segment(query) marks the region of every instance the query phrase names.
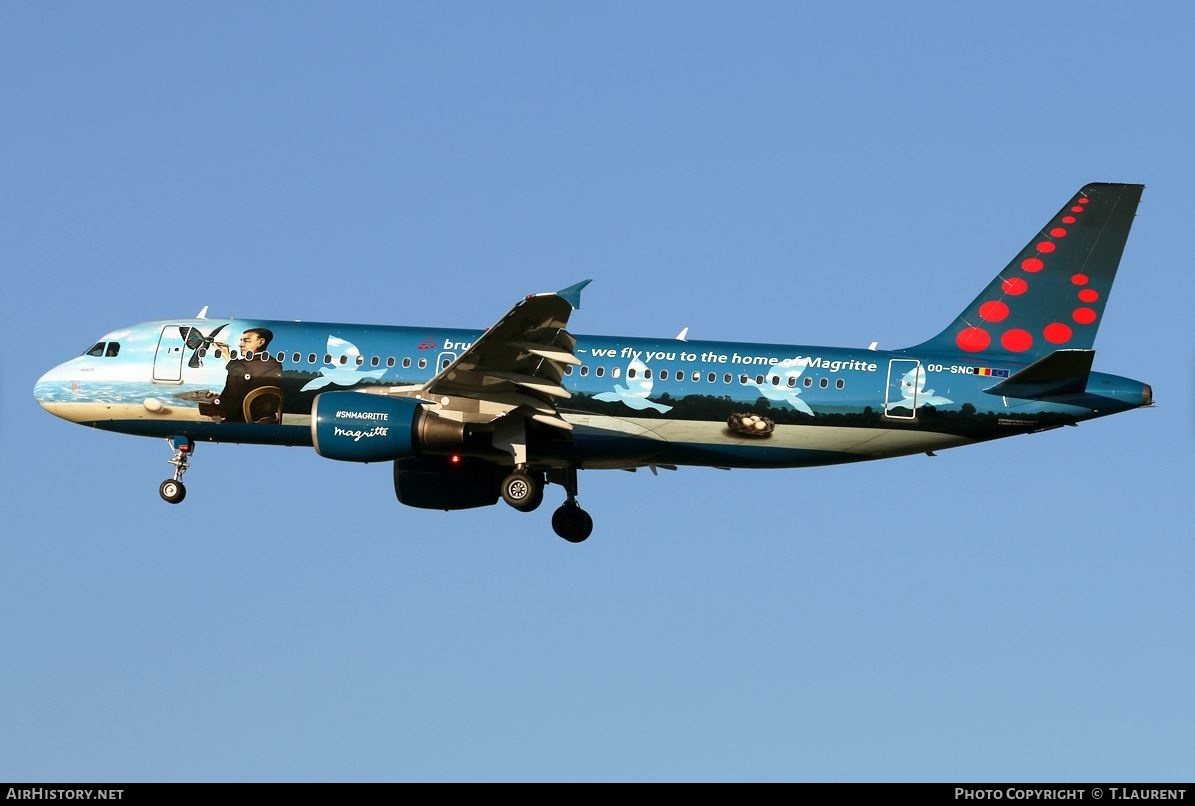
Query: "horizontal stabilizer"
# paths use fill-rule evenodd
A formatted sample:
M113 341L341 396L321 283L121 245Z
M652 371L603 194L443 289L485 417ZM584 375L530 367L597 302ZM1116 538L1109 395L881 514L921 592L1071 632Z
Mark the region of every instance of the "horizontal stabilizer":
M1026 399L1049 399L1082 394L1086 391L1094 356L1094 350L1081 350L1061 349L1053 352L997 384L983 391L991 394Z

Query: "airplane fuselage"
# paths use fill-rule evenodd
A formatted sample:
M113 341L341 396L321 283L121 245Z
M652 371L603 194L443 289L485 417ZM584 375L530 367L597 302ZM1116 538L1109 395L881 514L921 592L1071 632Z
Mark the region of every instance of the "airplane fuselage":
M562 417L574 427L567 435L553 428L532 428L528 438L531 458L547 464L571 463L581 467L628 467L657 464L733 467L799 467L881 458L935 450L1077 422L1150 404L1149 387L1137 381L1093 371L1083 392L1061 400L1018 399L984 391L1023 368L1024 364L969 360L961 356L828 347L577 335L575 353L580 363L567 368L560 385L571 395L556 402ZM92 351L56 367L38 382L34 396L49 412L71 421L122 433L207 441L312 446L312 403L320 393L347 390L391 394L422 387L477 341L483 331L454 329L249 320L183 319L142 324L105 335ZM261 352L247 362L241 353L218 354L213 345L188 346L183 333L209 333L222 325L229 338L259 327L272 332L268 353L279 374L269 382L282 391L281 422L259 423L222 415L201 404L225 387L229 361L263 365ZM467 422L485 420L453 402L422 397L423 403ZM482 445L485 455L499 453Z
M555 292L527 295L486 331L434 328L197 318L145 323L108 334L84 354L57 367L38 380L33 394L44 408L67 420L111 431L169 439L175 473L158 488L162 499L178 504L186 495L182 480L197 441L311 446L321 457L352 462L393 461L395 496L409 506L450 510L492 505L500 498L520 512L538 508L546 485L559 484L567 497L551 518L557 535L576 543L590 536L593 519L577 504L579 469L704 465L723 468L773 468L824 465L914 454L1057 427L1152 404L1152 389L1142 382L1092 371L1095 338L1143 188L1129 184L1093 183L1081 188L946 327L922 344L896 351L791 345L574 335L566 329L588 280Z

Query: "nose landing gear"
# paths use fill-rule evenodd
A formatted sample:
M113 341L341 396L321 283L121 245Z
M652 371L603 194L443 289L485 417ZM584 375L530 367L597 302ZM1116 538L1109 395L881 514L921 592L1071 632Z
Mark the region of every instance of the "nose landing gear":
M181 480L183 475L189 467L190 457L194 450L194 442L187 437L172 437L167 439L174 452L168 463L175 467L174 478L165 480L160 484L159 493L164 500L172 504L178 504L185 498L186 489Z

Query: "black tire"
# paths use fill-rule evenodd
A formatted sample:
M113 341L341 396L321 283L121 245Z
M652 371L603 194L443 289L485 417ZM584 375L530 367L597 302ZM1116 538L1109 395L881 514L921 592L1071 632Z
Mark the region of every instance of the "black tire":
M571 543L581 543L591 535L593 527L592 517L575 502L566 502L555 511L552 518L553 529L557 535Z
M508 475L502 482L500 492L504 501L514 509L524 512L532 511L539 506L543 499L543 483L532 476L522 471L515 471Z
M182 482L171 479L167 479L160 484L159 493L163 500L172 504L179 504L185 497L186 493L186 489Z

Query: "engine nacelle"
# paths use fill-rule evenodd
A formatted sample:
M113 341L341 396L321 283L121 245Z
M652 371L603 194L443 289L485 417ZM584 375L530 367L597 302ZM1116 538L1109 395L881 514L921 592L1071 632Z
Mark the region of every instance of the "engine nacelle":
M419 402L415 399L342 391L320 393L313 401L311 427L313 446L320 456L336 460L362 462L386 461L413 456L417 453L419 422L426 417Z

